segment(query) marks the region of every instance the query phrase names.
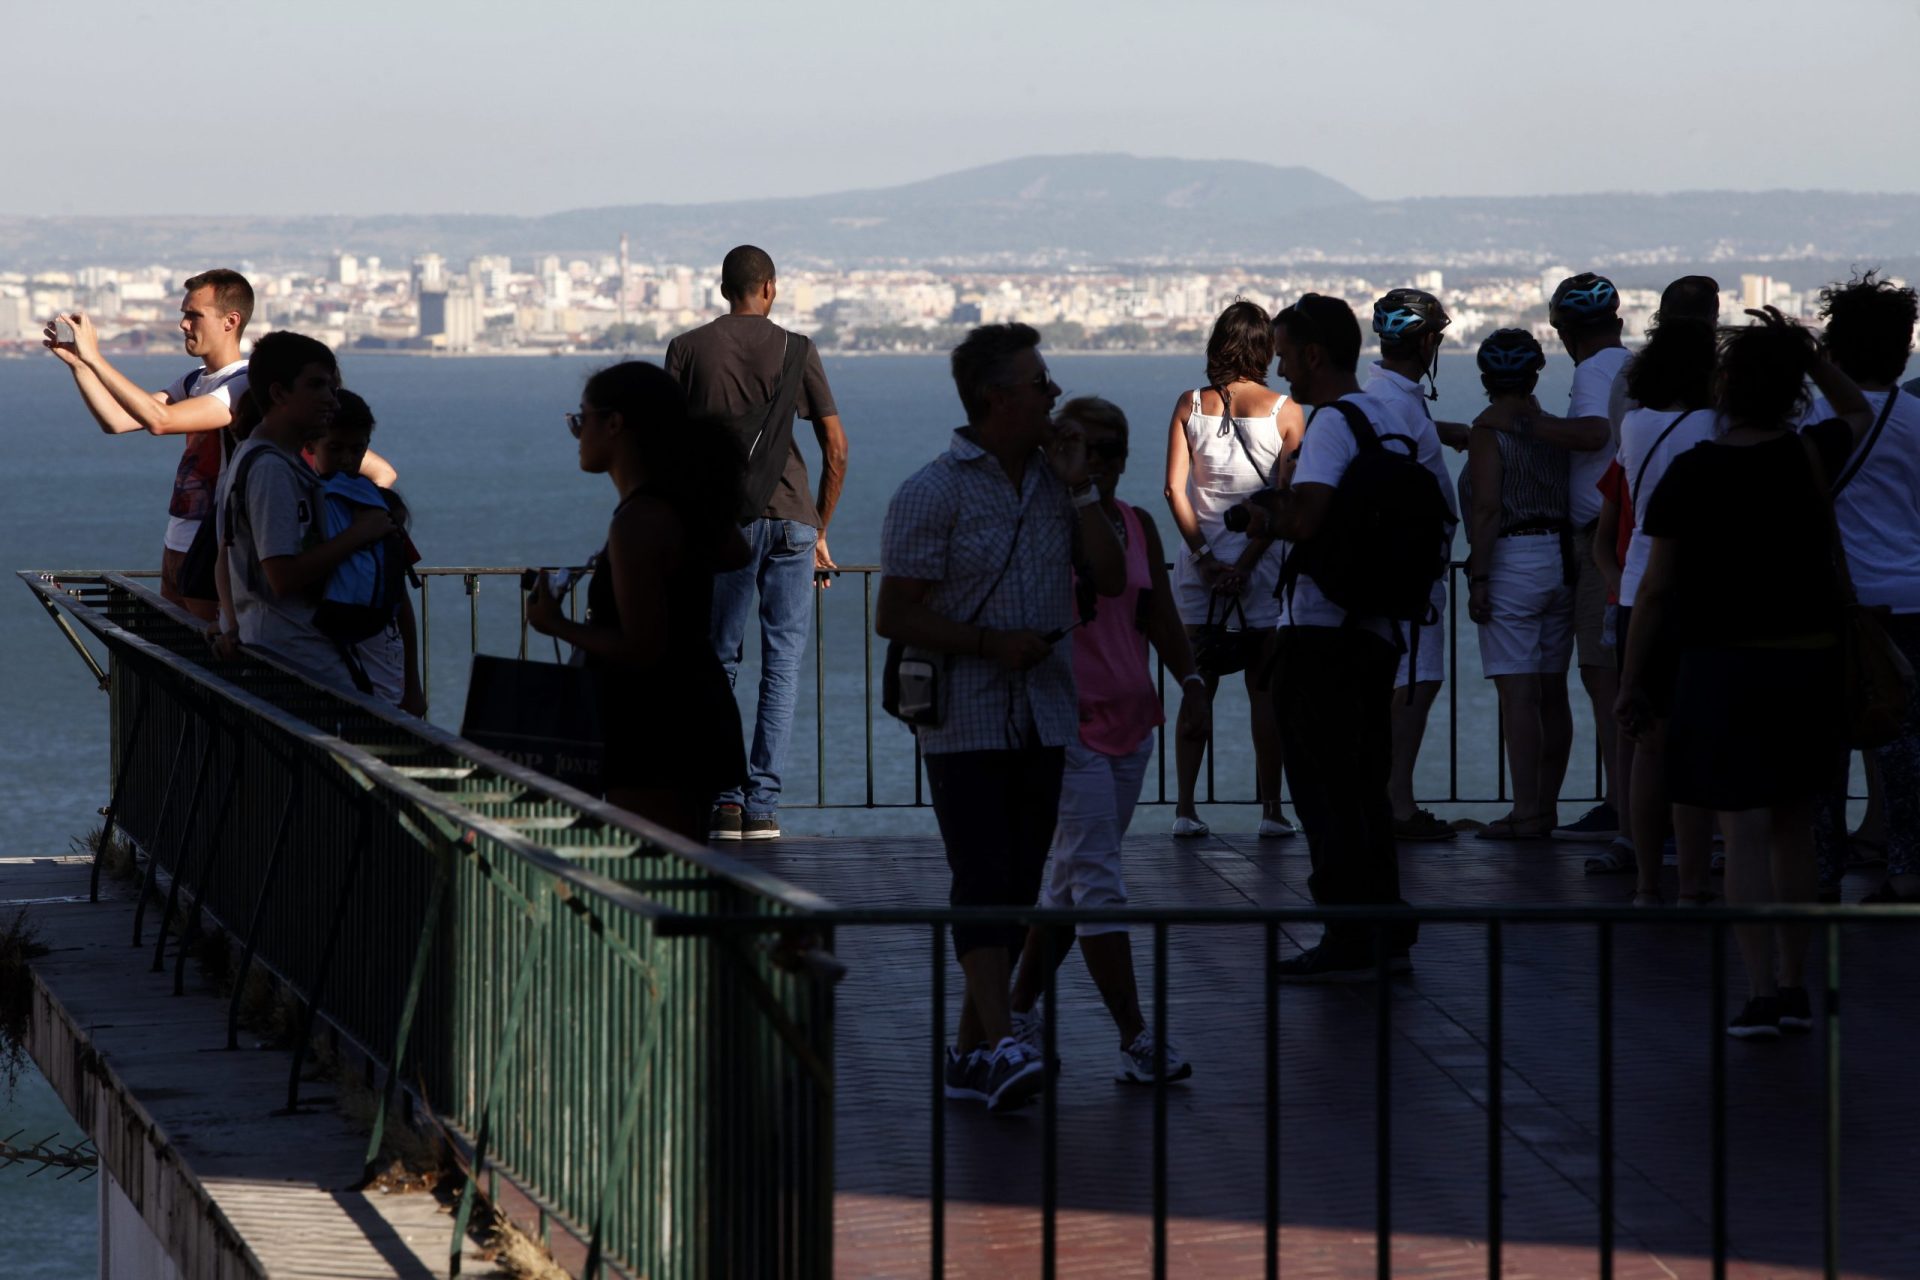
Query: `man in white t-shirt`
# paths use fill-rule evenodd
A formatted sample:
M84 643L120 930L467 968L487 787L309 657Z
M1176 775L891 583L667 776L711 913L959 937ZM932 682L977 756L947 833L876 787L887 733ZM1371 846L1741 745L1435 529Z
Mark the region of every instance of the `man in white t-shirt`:
M1567 416L1558 418L1539 411L1536 400L1517 410L1512 404L1493 404L1473 425L1530 436L1570 450L1571 519L1574 527L1576 661L1592 708L1607 785L1603 800L1575 821L1553 829L1558 839L1610 841L1620 836L1620 818L1614 790L1616 731L1613 710L1618 684L1615 657L1604 642L1604 627L1608 586L1592 554L1592 542L1602 502L1598 483L1617 453L1619 415L1626 407L1615 395L1615 385L1631 354L1623 344L1618 292L1610 280L1588 271L1565 279L1555 288L1549 303L1549 320L1576 366Z
M222 461L219 430L228 426L247 387L247 362L240 357L241 337L253 309L253 291L245 277L231 270L213 269L185 281L180 324L185 352L202 363L161 391L147 392L118 371L100 352L97 331L90 317L78 312L62 316L45 328L45 344L70 370L85 405L104 432L117 435L141 431L156 435L185 435L185 448L176 473L163 547L161 594L207 621L215 620L215 600L203 597L204 585L184 594L178 573L210 508ZM72 328L72 341L63 341L58 326L63 321Z
M1454 484L1441 457L1441 439L1419 380L1432 375L1450 318L1436 296L1414 288L1393 289L1374 303L1371 326L1381 343L1382 359L1374 364L1364 394L1393 425L1386 428L1415 440L1417 459L1436 476L1456 525L1460 516ZM1420 628L1418 642L1401 655L1396 673L1392 706L1393 758L1389 786L1396 839L1419 841L1446 841L1456 837L1452 826L1415 803L1413 776L1431 708L1443 684L1447 582L1444 576L1433 587L1434 622ZM1451 561L1451 529L1447 557Z
M1916 292L1868 274L1823 292L1821 313L1826 322L1824 341L1834 363L1858 384L1874 414L1874 425L1832 480L1835 514L1855 591L1861 604L1890 610L1884 626L1893 641L1919 670L1920 666L1920 495L1920 385L1897 386L1908 361L1920 307ZM1886 882L1862 900L1876 903L1920 901L1920 697L1910 705L1899 737L1869 754L1878 767L1886 858ZM1836 891L1846 866L1847 838L1844 796L1833 796L1822 807L1815 824L1822 888ZM1814 402L1807 421L1816 423L1836 416L1824 398Z
M1321 905L1387 905L1401 903L1392 811L1387 789L1392 759L1391 697L1400 648L1396 626L1388 619L1351 616L1325 596L1310 574L1302 572L1283 588L1277 667L1271 687L1286 753L1286 776L1311 857L1310 891ZM1395 432L1401 425L1360 390L1356 374L1361 337L1358 322L1344 300L1309 293L1274 317L1275 348L1295 401L1312 407L1289 488L1250 499L1251 533L1301 543L1309 542L1326 520L1336 487L1361 447L1343 411L1328 407L1343 399L1358 407L1379 436ZM1411 972L1409 949L1418 934L1413 925L1328 925L1317 945L1279 964L1279 978L1289 982L1364 981L1376 972L1376 949L1384 943L1393 973Z
M346 532L325 539L322 497L318 478L301 455L326 426L337 406L338 370L332 351L306 335L281 330L260 339L249 361L250 381L263 416L221 475L215 510L223 570L233 607L235 629L220 636L223 647L234 643L264 652L321 683L352 690L353 681L338 643L321 633L314 621L317 599L333 569L350 554L393 531L393 520L387 510L362 509Z

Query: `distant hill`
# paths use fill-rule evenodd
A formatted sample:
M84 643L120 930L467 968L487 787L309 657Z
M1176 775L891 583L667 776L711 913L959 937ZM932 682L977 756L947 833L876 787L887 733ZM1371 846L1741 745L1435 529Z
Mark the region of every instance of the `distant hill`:
M0 268L156 261L316 262L336 248L400 260L431 249L458 261L476 253L606 254L628 232L636 259L711 263L736 242L758 242L786 263L970 265L1253 264L1323 260L1525 265L1546 262L1727 262L1809 257L1871 261L1908 258L1920 251L1920 195L1867 195L1806 191L1682 193L1372 201L1314 170L1234 161L1204 161L1093 154L1020 158L899 186L815 196L687 205L652 204L577 210L530 218L491 216L43 218L0 217Z

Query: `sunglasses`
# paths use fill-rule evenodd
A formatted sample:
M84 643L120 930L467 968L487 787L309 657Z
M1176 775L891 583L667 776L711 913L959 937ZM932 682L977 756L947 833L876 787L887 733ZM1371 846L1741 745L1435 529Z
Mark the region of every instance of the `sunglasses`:
M589 409L581 412L568 412L563 415L566 423L573 437L577 439L581 436L585 424L589 416L603 411L596 409Z

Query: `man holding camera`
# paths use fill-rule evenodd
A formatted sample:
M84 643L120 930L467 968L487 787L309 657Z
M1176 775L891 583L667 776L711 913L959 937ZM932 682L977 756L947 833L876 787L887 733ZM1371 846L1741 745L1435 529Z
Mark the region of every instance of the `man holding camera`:
M156 436L184 435L186 444L175 478L163 548L161 594L207 621L216 619L217 601L183 595L179 573L203 520L209 518L222 459L219 430L228 426L248 385L247 362L240 356L241 338L253 310L253 290L244 276L230 270L213 269L187 279L179 324L185 351L202 363L163 390L149 393L117 370L100 352L97 331L90 317L80 313L57 317L45 329L45 345L69 368L85 405L104 432L117 435L143 431Z
M952 354L951 370L968 419L942 455L907 479L892 498L884 524L876 631L933 656L933 714L917 728L952 879L952 905L1026 909L1036 900L1057 817L1066 745L1080 733L1070 646L1056 643L1074 626L1074 561L1101 596L1118 595L1125 587L1125 555L1088 476L1084 438L1076 431L1055 432L1050 413L1060 393L1038 351L1039 333L1022 323L977 327ZM946 1096L980 1100L996 1111L1028 1102L1044 1085L1042 1063L1011 1034L1008 981L1026 930L1012 925L955 925L954 947L967 982L955 1047L947 1052Z

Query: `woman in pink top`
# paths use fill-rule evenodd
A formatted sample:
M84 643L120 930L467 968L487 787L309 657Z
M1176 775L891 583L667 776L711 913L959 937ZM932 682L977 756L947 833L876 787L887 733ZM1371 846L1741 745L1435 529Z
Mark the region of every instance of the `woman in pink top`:
M1058 415L1084 429L1091 478L1098 485L1102 506L1126 549L1127 583L1121 596L1098 599L1095 614L1072 632L1073 666L1079 706L1080 741L1068 744L1057 825L1039 905L1047 908L1119 906L1127 902L1120 851L1153 751L1154 731L1164 720L1148 653L1149 641L1183 689L1179 728L1205 738L1211 713L1204 679L1196 670L1185 630L1172 597L1161 540L1150 518L1114 497L1127 455L1128 424L1119 407L1098 398L1079 398L1064 404ZM1138 1083L1153 1083L1157 1049L1140 1011L1126 926L1109 922L1059 930L1050 947L1056 967L1078 936L1089 970L1117 1024L1120 1046L1115 1078ZM1039 1048L1043 1026L1038 1008L1046 935L1037 928L1029 931L1012 996L1015 1034ZM1168 1045L1164 1054L1168 1080L1186 1079L1192 1068Z

